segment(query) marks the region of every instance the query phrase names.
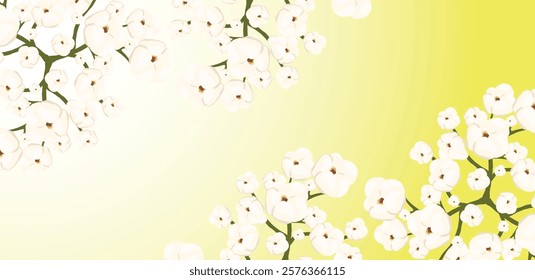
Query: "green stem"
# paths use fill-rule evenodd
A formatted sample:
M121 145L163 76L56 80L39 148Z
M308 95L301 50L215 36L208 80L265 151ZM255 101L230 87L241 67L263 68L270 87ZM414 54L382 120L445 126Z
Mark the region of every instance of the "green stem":
M228 60L224 60L226 61L223 61L219 63L211 65L211 67L215 67L213 68L217 67L224 66L226 70L227 66L227 64Z
M96 2L96 0L93 0L87 9L87 10L81 15L85 17L87 14L92 8L95 4Z
M459 236L461 232L462 228L462 222L460 213L459 213L457 229L456 230L455 236ZM452 244L450 244L443 252L440 257L439 260L443 260L444 257L447 252L452 246Z
M115 50L129 62L130 61L128 57L124 52L124 50L123 52L124 48L122 48L118 50Z
M309 194L308 200L311 200L317 197L324 195L323 193L315 193L317 194L313 194L311 195Z
M26 132L26 124L25 124L21 126L10 130L10 131L14 132L22 130L25 134Z
M512 135L516 134L520 132L525 131L525 129L518 129L516 130L512 130L509 135L511 136Z
M514 213L511 215L514 215L522 211L527 210L532 208L531 204L527 204L522 206L516 209L518 210Z
M8 56L12 54L17 53L21 47L25 46L26 45L22 45L16 48L2 53L4 56Z
M468 156L467 160L473 165L477 168L479 168L486 169L484 168L479 164L470 156Z
M251 260L250 256L245 256L246 261L247 260Z
M258 32L262 37L264 37L265 40L268 40L270 37L267 33L260 28L255 28L251 26L251 28Z
M407 197L406 200L406 201L408 205L412 208L412 209L411 213L412 212L419 210L416 206L409 201Z
M292 234L292 225L290 222L288 225L287 223L287 228L286 239L289 245L288 249L287 249L282 258L282 260L289 260L289 253L290 255L291 246L294 240L293 241Z
M266 224L267 226L272 229L275 233L282 232L281 230L280 230L275 226L268 220L267 219Z
M247 0L246 3L244 15L241 20L243 24L243 37L244 37L248 36L248 32L249 22L248 18L246 16L247 11L251 8L253 1L254 0Z
M66 98L61 94L58 92L54 92L49 90L49 92L53 93L56 97L58 97L66 106L68 102L67 98Z

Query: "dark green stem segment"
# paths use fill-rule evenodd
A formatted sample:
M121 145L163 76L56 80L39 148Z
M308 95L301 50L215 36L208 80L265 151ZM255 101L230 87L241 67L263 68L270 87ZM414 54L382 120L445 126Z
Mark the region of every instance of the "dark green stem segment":
M408 205L412 208L412 209L411 213L412 212L419 210L419 209L406 198L406 201Z
M294 240L292 237L292 223L288 223L290 224L287 224L287 228L286 239L289 245L288 249L287 249L282 258L282 260L289 260L290 250L291 250L291 246Z
M248 18L246 16L247 11L250 9L254 0L247 0L246 2L245 11L243 16L241 20L243 24L243 37L244 37L248 36L248 32L249 22Z
M227 67L228 60L224 60L226 61L223 61L219 63L211 65L211 67L215 67L213 68L224 66L225 70Z
M22 130L25 134L26 132L26 125L26 124L19 127L9 130L13 132L14 132Z
M118 53L125 58L126 61L130 61L128 56L124 53L124 48L120 48L122 49L117 50L117 54Z
M275 226L268 220L267 219L266 224L267 226L272 229L275 233L282 232L281 230L280 230Z
M467 160L473 165L477 168L481 168L487 170L484 168L479 164L470 156L468 156ZM487 171L488 173L488 170Z
M245 256L246 261L247 260L251 260L250 256Z
M317 193L315 194L309 194L308 200L310 200L323 195L325 194L321 193Z
M509 134L510 136L516 134L520 132L525 131L525 129L519 129L515 130L511 130Z

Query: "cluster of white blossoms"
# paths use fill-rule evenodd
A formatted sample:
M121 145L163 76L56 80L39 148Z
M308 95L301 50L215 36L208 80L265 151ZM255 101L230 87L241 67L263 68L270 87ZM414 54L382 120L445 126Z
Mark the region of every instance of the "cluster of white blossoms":
M238 19L226 18L220 8L203 4L203 0L177 1L172 1L177 10L177 18L171 25L172 33L178 37L182 37L197 29L209 37L213 45L224 57L221 62L211 65L194 65L188 70L180 87L180 91L183 96L193 99L195 103L201 106L213 106L220 98L229 111L235 111L247 108L254 99L253 88L265 89L271 86L274 77L283 88L290 88L299 82L299 72L292 64L299 55L301 46L309 53L316 55L320 54L326 45L326 38L317 32L307 30L307 20L309 15L315 8L315 0L304 0L280 1L282 6L275 11L271 10L267 7L268 3L261 4L254 0L235 1L221 0L226 4L245 4L245 13ZM365 18L371 11L371 0L332 0L332 6L336 14L346 17ZM277 29L272 33L265 30L272 22ZM272 60L276 61L276 70L271 69Z
M363 219L357 218L348 222L343 230L335 227L327 221L327 213L316 206L310 205L312 199L323 195L335 198L343 197L355 181L358 173L356 166L351 162L343 159L339 154L327 154L314 161L312 154L307 148L301 148L295 151L288 152L282 161L283 174L276 171L266 174L260 183L255 174L248 172L238 177L236 181L236 188L244 195L235 206L236 212L234 217L229 209L223 206L216 206L209 216L209 222L218 228L227 230L228 234L227 248L221 251L220 258L224 260L250 259L251 254L260 246L260 234L257 227L263 224L273 230L273 235L269 236L264 244L270 254L278 256L284 260L290 259L291 246L296 242L308 239L316 251L323 256L331 256L335 259L344 259L361 260L362 256L358 248L350 245L346 240L359 240L364 238L368 231ZM196 244L170 243L165 250L165 259L189 259L202 258L202 251ZM266 190L265 200L261 201L255 193L263 183ZM273 219L286 228L282 230L272 223Z
M513 259L519 257L525 248L530 260L535 254L535 214L529 213L535 206L535 197L530 196L523 206L518 204L527 196L518 194L533 193L535 190L535 162L528 157L528 149L515 140L515 135L528 132L535 133L535 91L523 91L517 99L512 88L507 83L488 89L483 98L485 110L475 107L468 109L464 115L464 120L467 126L466 138L462 137L457 129L461 122L461 118L453 107L440 112L437 120L439 125L445 132L437 141L438 157L429 144L422 142L416 143L410 152L410 157L420 164L429 164L430 173L427 184L422 187L420 199L424 206L421 210L407 199L402 184L396 180L371 179L366 186L366 199L365 206L372 218L384 221L375 231L375 239L383 245L386 250L400 250L408 241L410 254L415 258L425 258L431 251L449 243L439 259ZM472 237L468 243L463 242L462 231L463 226L472 227L483 226L490 213L500 219L496 226L496 233L482 232ZM464 201L454 193L467 190L471 190L477 193L477 199ZM464 179L466 183L462 183L461 167L457 161L468 161L472 169ZM513 181L496 191L496 184L503 182L494 180L508 173ZM451 219L458 213L455 231ZM404 205L408 205L411 210L404 209ZM508 231L514 232L506 237ZM522 217L522 211L528 212ZM406 226L401 220L406 221Z
M99 114L113 118L121 108L121 101L105 94L106 77L115 61L115 55L121 57L130 62L133 73L141 77L157 80L165 78L170 67L166 45L162 42L148 38L158 30L156 19L140 8L128 13L121 1L71 0L48 0L34 1L24 0L0 2L0 102L6 102L18 121L13 127L0 128L0 170L10 170L20 162L26 172L33 174L47 169L52 163L52 150L63 152L69 151L72 136L76 135L82 148L90 148L97 143L98 139L93 129Z

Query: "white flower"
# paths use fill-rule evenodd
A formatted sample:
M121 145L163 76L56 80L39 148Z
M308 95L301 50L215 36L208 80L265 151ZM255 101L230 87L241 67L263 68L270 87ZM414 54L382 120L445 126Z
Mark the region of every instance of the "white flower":
M497 227L499 232L507 232L509 230L509 226L507 221L501 221L498 223L498 227Z
M115 117L122 109L122 102L112 97L107 97L102 100L102 107L104 114L108 117Z
M314 167L314 163L312 154L310 150L306 148L300 148L295 151L293 151L286 153L285 157L282 161L282 165L285 175L290 178L300 180L312 177L312 168Z
M384 249L388 251L398 251L405 246L408 240L407 231L405 227L402 222L397 219L385 221L377 227L374 233L374 237L376 241L383 245Z
M251 76L260 72L264 72L268 70L270 57L269 52L269 48L265 46L262 42L252 37L246 37L233 40L228 47L228 68L231 76L241 79L242 78Z
M218 50L222 53L227 53L228 51L228 47L232 40L228 34L221 32L218 36L212 37L211 38L211 46ZM226 72L226 69L222 69L225 70Z
M531 254L535 254L535 215L533 214L525 217L519 222L515 236L518 245L523 248L527 249Z
M507 172L504 166L502 165L498 165L494 170L494 174L499 177L504 176L506 173Z
M409 210L405 209L402 209L399 214L399 218L405 221L407 220L410 215L411 214Z
M148 35L156 33L159 30L160 26L158 19L145 11L141 9L136 9L130 14L126 20L127 29L131 37L135 39L143 39Z
M443 192L451 192L454 186L458 183L460 176L460 167L455 161L447 159L438 159L433 161L430 165L430 170L429 183L436 189Z
M433 157L433 152L431 148L427 143L421 141L416 143L413 147L410 152L410 155L411 159L419 163L420 164L425 164L431 161Z
M83 129L91 127L95 124L96 118L96 109L97 105L93 102L69 101L67 105L68 105L70 115L71 119L76 126Z
M288 184L274 187L268 190L266 196L266 209L268 213L281 222L286 224L296 222L302 220L307 214L308 206L307 208L308 192L301 182L293 182Z
M191 98L199 105L210 106L216 102L220 96L223 90L223 86L219 75L214 68L207 66L194 65L185 73L185 83L181 84L180 92L183 96Z
M159 81L166 79L170 74L170 70L171 68L169 52L166 46L163 42L156 40L142 40L136 48L132 52L130 59L131 68L133 73L143 78Z
M405 201L405 191L403 185L399 181L392 179L387 180L383 178L372 178L366 183L365 188L366 198L364 202L364 209L369 212L372 218L380 220L392 220L400 212L404 205Z
M34 20L37 25L42 26L49 28L58 26L62 22L64 18L64 9L63 5L60 1L54 0L41 0L33 7L31 12Z
M107 11L100 11L87 18L85 22L84 37L86 43L91 50L91 51L100 56L105 56L121 48L125 45L127 40L125 30L118 21L117 17Z
M506 118L507 124L508 122L509 127L513 127L517 125L518 122L515 116L510 116Z
M227 245L231 249L233 253L242 256L247 256L251 254L253 250L255 250L258 244L259 240L259 233L256 227L252 225L248 224L235 224L230 227L228 231L229 239Z
M315 1L313 0L295 0L294 4L302 6L306 11L311 11L315 9Z
M362 255L360 251L357 247L351 247L350 245L343 243L345 244L341 244L336 253L333 259L336 260L362 260Z
M265 177L263 179L264 184L266 189L270 189L274 187L280 186L286 184L287 178L282 175L280 175L276 170L265 175Z
M278 70L277 75L277 79L279 83L283 88L287 89L297 84L299 80L299 74L296 68L295 67L283 66Z
M93 148L98 144L98 140L97 136L94 131L84 130L82 132L81 130L79 137L79 141L81 145L81 149L84 150L89 150Z
M22 150L20 149L20 145L19 141L15 135L11 131L0 129L0 170L10 170L16 165L20 158L22 154Z
M306 217L304 219L305 224L311 228L314 228L317 224L321 224L326 222L327 218L327 216L326 212L322 210L315 206L313 207L308 208Z
M465 206L460 215L461 221L467 224L471 227L478 226L483 220L484 216L482 210L476 205L473 204L469 204Z
M19 20L22 22L27 22L31 20L32 20L32 16L31 12L33 4L31 0L23 0L25 1L20 1L15 7L13 10L13 13L18 16ZM0 17L4 18L6 16L0 16ZM3 26L0 29L4 30ZM5 9L3 8L0 7L0 9Z
M209 216L209 220L211 224L221 229L225 228L230 225L232 218L229 209L223 206L216 206L212 211Z
M58 136L53 139L48 141L46 144L55 150L63 153L67 152L70 148L72 143L71 142L70 138L67 134L62 136Z
M410 249L409 247L409 252L413 258L420 259L422 259L426 257L429 252L429 247L428 249L425 245L425 239L422 237L415 236L417 237L412 238L409 243Z
M338 250L342 244L344 239L344 235L342 231L338 229L333 227L330 223L316 225L309 235L310 239L315 250L319 253L325 256L331 256L335 254Z
M19 21L16 15L9 12L2 5L0 8L0 30L3 30L0 34L0 47L5 46L9 44L16 38L19 28Z
M120 18L122 19L124 15L124 4L120 1L112 1L107 5L105 10L113 16L113 17Z
M50 101L45 101L36 103L29 107L27 117L27 132L28 136L38 142L40 142L55 138L58 136L62 136L67 134L69 122L69 117L67 111L62 109L60 106Z
M243 27L243 23L238 19L233 19L235 20L231 20L230 24L231 28L237 30L237 29L241 29Z
M504 214L508 214L510 215L516 212L517 208L517 197L512 193L508 192L504 192L499 195L496 201L496 207L498 212Z
M70 3L69 3L72 7L74 11L74 13L79 14L81 14L87 11L87 10L90 6L91 2L91 0L69 0Z
M492 87L488 89L486 93L483 97L484 104L487 111L491 114L498 116L503 116L508 114L513 111L513 105L515 101L514 95L514 91L510 85L506 84L501 84L494 88Z
M25 117L27 112L27 109L30 107L31 103L24 97L20 97L20 98L10 104L10 110L15 114L21 117Z
M177 8L178 9L177 13L180 18L192 18L194 13L196 10L200 5L201 1L199 0L186 0L188 1L180 0L173 0L173 6Z
M524 160L518 160L511 170L511 175L513 176L513 180L516 186L523 190L527 192L531 192L535 191L535 164L533 160L528 158Z
M428 249L435 249L443 245L449 240L451 227L451 223L448 215L444 210L444 209L435 204L429 204L424 209L416 211L409 216L407 223L409 230L417 237L422 238L423 245Z
M447 251L444 258L446 260L458 260L469 259L470 257L470 252L467 245L461 240L457 243L453 241L452 245Z
M53 92L59 92L64 88L68 81L68 78L66 73L64 70L54 69L47 73L45 77L45 81L47 84L49 90Z
M280 232L279 232L269 237L268 237L267 241L266 246L269 252L274 255L278 255L282 254L288 250L289 248L289 244L284 234Z
M430 204L438 204L440 201L442 196L442 192L435 189L433 186L429 185L424 185L421 189L421 195L420 199L426 206Z
M449 130L454 129L460 124L460 117L459 117L455 108L450 107L439 113L439 115L437 119L439 126L443 129Z
M479 168L472 172L468 175L467 182L469 186L472 190L482 190L486 188L490 185L490 179L487 175L487 174L486 170L482 168Z
M26 173L30 175L35 175L40 173L44 171L49 168L52 164L52 159L50 151L47 147L37 144L30 144L23 149L23 154L21 161L23 165L23 168Z
M251 172L247 172L237 178L236 182L236 186L241 193L246 194L251 194L255 192L258 189L259 185L255 175Z
M240 256L233 253L231 249L225 248L227 249L223 249L220 253L220 255L219 255L221 260L240 260L241 258Z
M37 30L38 29L31 27L27 34L28 39L27 37L27 39L34 40L32 39L36 39L37 35L38 35Z
M253 5L247 10L246 15L247 19L249 20L249 24L254 28L256 28L260 27L268 22L269 18L269 11L266 6L260 5Z
M299 229L295 230L291 237L298 241L301 240L303 240L305 237L305 235L303 231L304 230Z
M22 67L27 68L33 68L39 61L40 57L39 55L39 51L34 47L23 46L19 49L18 54L20 59L20 63Z
M360 218L356 218L346 224L345 228L345 232L348 239L353 240L359 240L364 238L368 233L368 228L367 228L364 220Z
M305 34L307 26L307 13L302 6L291 4L286 4L278 13L276 19L276 24L279 34L289 37L294 36L301 36Z
M450 196L448 200L448 204L451 206L456 207L460 204L460 200L459 197L458 197L454 195L451 196Z
M518 160L522 160L526 158L528 156L528 152L527 148L521 145L517 142L509 144L507 153L505 155L506 158L510 163L515 164Z
M299 53L297 46L297 40L293 37L272 36L267 40L274 58L277 59L280 64L287 64L295 61Z
M263 207L259 200L255 197L247 197L241 198L237 206L236 207L238 215L238 222L242 223L255 224L261 224L266 223L267 219L265 215Z
M530 91L525 91L519 96L514 105L514 111L517 119L521 127L527 130L535 133L535 90Z
M502 252L502 256L504 260L511 260L520 256L522 251L522 249L516 241L515 239L507 239L502 242L503 248Z
M327 40L325 37L320 34L316 32L311 32L307 34L306 34L304 38L304 46L306 50L310 53L315 55L319 55L323 50L326 46Z
M314 176L314 180L319 190L323 193L331 197L335 197L336 198L341 197L346 194L349 189L349 186L355 182L358 174L358 169L352 162L345 160L337 153L335 153L328 155L324 155L317 161L312 170L312 175Z
M452 133L447 133L442 135L440 139L438 140L437 144L439 148L439 152L440 158L450 159L457 160L464 160L468 158L468 154L465 148L465 145L462 138L455 132L450 132Z
M253 94L252 89L249 83L238 80L230 80L225 86L221 97L228 111L233 112L244 109L248 108L253 100Z
M371 0L332 0L332 7L336 15L343 17L352 17L358 19L367 17L370 14L372 6L371 4Z
M311 180L309 180L305 182L305 186L308 191L313 191L316 187L315 183L314 182L312 178Z
M470 125L475 124L479 122L487 120L487 113L483 111L477 107L473 107L468 109L464 116L467 125Z
M12 101L17 100L22 94L24 90L24 85L21 77L18 72L10 70L2 70L0 73L0 96L5 97Z
M82 14L79 14L76 13L72 14L71 18L72 22L76 25L78 25L82 24L84 18Z
M170 24L170 28L174 37L176 38L180 38L186 35L190 34L191 30L190 25L187 21L181 20L175 20Z
M197 19L199 22L201 29L212 37L215 37L221 34L225 27L226 23L223 14L219 8L215 7L209 7L205 8L201 8L198 12Z
M51 43L54 51L57 55L63 56L67 56L75 46L75 43L73 39L66 35L61 34L57 34L59 35L54 36Z
M164 249L164 260L200 260L204 259L204 254L202 250L198 245L191 243L174 242L167 245Z
M103 90L105 86L104 76L102 72L99 70L91 68L84 68L78 76L75 81L76 92L80 97L84 99L95 100L99 99Z
M504 119L496 118L474 124L469 126L467 133L468 146L470 150L474 151L477 155L485 159L491 159L503 156L508 151L508 144L509 128Z
M499 258L503 249L502 243L499 237L495 234L486 233L482 233L477 235L470 241L469 246L471 257L475 259L494 260Z

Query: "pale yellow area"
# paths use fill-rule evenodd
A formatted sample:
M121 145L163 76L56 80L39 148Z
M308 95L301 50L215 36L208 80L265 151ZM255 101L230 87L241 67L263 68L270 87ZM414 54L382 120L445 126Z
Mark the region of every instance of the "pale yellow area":
M215 205L227 205L233 212L240 195L234 185L235 178L246 171L252 171L260 177L273 170L281 170L280 162L286 152L301 147L309 147L317 158L324 153L338 152L358 166L360 175L349 193L342 199L318 198L313 202L327 212L329 221L340 228L355 217L365 218L370 232L366 239L349 243L359 248L366 259L409 258L408 245L398 253L386 252L373 238L373 231L378 224L363 209L364 185L368 179L378 176L398 179L404 184L409 198L419 205L420 187L427 182L428 168L409 160L409 150L416 141L422 140L434 145L442 132L435 123L438 112L450 106L456 107L461 115L471 106L483 107L482 96L487 88L505 82L514 86L517 96L522 90L535 88L534 69L533 1L397 0L376 0L370 17L362 20L339 18L332 13L329 1L318 0L316 10L309 15L309 30L315 30L328 37L328 45L321 56L307 55L304 50L295 65L300 71L300 83L288 91L274 85L268 91L255 91L255 100L249 110L228 114L220 103L212 108L199 108L177 94L178 83L187 66L193 62L212 63L220 61L203 38L172 40L167 34L167 24L174 18L170 1L125 1L130 9L140 6L161 14L162 28L159 37L167 41L174 55L173 78L163 83L151 84L133 78L118 57L109 93L125 100L127 106L119 118L111 120L101 118L96 129L100 142L97 148L85 154L74 148L66 155L55 155L53 167L45 174L32 178L24 176L19 169L0 173L0 259L161 259L165 244L176 240L198 243L203 247L207 258L217 259L220 250L226 247L226 232L209 225L208 214ZM532 194L519 193L508 175L499 179L493 197L506 189L519 195L519 206L531 200ZM497 217L488 212L483 226L465 231L467 238L480 231L497 232ZM304 256L320 257L305 239L292 248L291 258ZM461 181L454 191L466 202L472 194L465 182L469 168L465 164ZM264 243L269 231L262 229L262 240L252 259L269 258ZM534 150L534 135L513 136ZM441 250L436 250L429 257L437 258ZM244 8L238 3L235 8L238 14Z

